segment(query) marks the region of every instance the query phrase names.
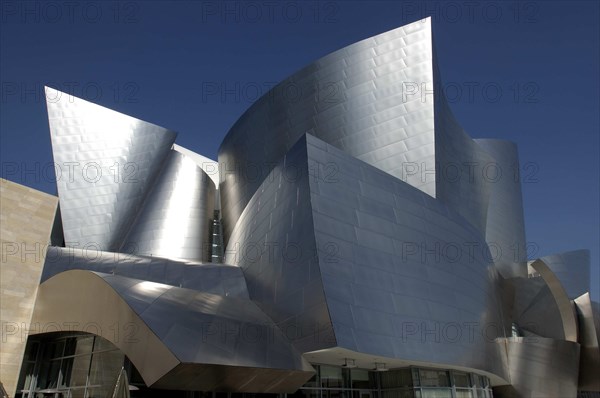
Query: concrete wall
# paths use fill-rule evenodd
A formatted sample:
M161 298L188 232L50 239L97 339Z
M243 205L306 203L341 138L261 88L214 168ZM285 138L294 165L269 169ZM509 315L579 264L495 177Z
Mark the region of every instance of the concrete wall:
M17 385L19 373L37 291L43 267L46 248L49 240L59 198L0 178L0 294L1 298L0 305L1 336L0 353L0 379L10 396L14 396Z

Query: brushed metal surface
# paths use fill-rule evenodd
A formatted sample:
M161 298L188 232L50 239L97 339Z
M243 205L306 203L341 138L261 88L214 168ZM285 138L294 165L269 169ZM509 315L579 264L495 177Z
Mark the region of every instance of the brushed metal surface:
M514 337L498 340L498 345L506 350L508 367L510 371L510 377L511 385L503 388L494 389L494 396L502 397L537 398L548 397L575 398L577 394L577 382L579 358L579 345L573 342L556 340L538 337Z
M494 158L494 167L502 174L491 182L489 204L487 208L486 233L486 241L493 246L497 253L494 262L499 271L505 278L520 277L527 277L527 254L521 185L521 180L517 170L520 170L517 147L513 142L491 139L474 139L477 144Z
M590 264L590 254L589 250L575 250L573 251L563 252L545 256L540 258L556 276L565 290L570 299L574 299L584 294L590 290L591 271Z
M579 390L590 391L600 391L600 379L598 376L600 372L600 313L598 310L598 303L593 303L588 292L574 300L577 310L579 326L579 342L581 345L581 352L579 370Z
M219 150L219 163L221 167L221 189L225 243L247 204L274 166L303 134L309 133L343 150L349 154L406 181L432 196L436 195L434 137L434 99L430 92L433 88L431 20L427 18L356 43L325 56L285 79L253 104L238 120L227 134ZM420 173L421 169L433 170L424 179ZM412 173L413 164L420 169ZM412 167L407 172L407 163Z
M373 359L398 366L415 365L471 371L489 376L501 396L575 395L580 363L580 388L598 388L590 378L598 366L598 318L589 297L589 251L576 251L547 256L527 264L522 198L516 145L500 140L473 140L456 120L444 95L433 43L430 17L356 43L321 58L288 77L253 104L229 130L219 149L219 163L174 144L175 133L47 88L48 109L54 158L60 167L74 166L72 175L57 179L66 248L48 249L36 315L41 320L93 321L93 304L99 305L99 323L129 321L141 328L151 352L144 358L138 346L119 346L143 371L146 382L158 388L248 392L292 392L312 375L312 368L300 354L332 364L341 355L354 355L361 364ZM208 264L212 255L220 260L220 250L210 251L212 228L223 229L225 264ZM240 330L269 330L272 335L248 339ZM135 181L125 181L124 166L134 164ZM69 307L68 298L83 298Z
M201 263L192 261L180 261L156 257L140 256L123 253L99 252L80 249L53 247L49 247L46 254L46 260L41 278L42 282L64 271L79 269L111 274L175 286L225 296L249 299L245 278L242 271L239 267L225 264Z
M314 370L289 343L283 334L257 306L249 300L227 297L121 276L81 270L72 270L57 274L40 285L41 300L34 310L33 321L44 323L53 322L57 325L69 324L71 330L89 331L91 322L95 325L95 332L119 347L135 365L149 387L155 384L161 388L184 389L225 388L229 391L248 392L262 391L252 382L258 377L274 391L293 392L312 376ZM197 379L197 369L220 374L220 379ZM167 376L177 367L178 378ZM82 291L88 292L79 300L72 299L80 296ZM123 336L120 332L126 332L132 328L134 332Z
M214 211L215 186L212 180L192 158L172 149L157 179L147 197L119 251L145 255L206 262L210 261L211 247L210 228Z
M226 262L242 267L247 280L250 297L284 329L292 328L301 331L294 343L301 351L338 347L379 356L468 367L504 375L494 338L505 335L500 305L494 286L499 276L493 264L483 234L463 217L443 203L400 180L310 135L304 135L274 168L253 196L233 231L226 252ZM238 255L241 247L261 247L266 243L288 245L293 242L302 254L293 261L276 251L273 255L266 249L257 251L256 257ZM458 325L460 337L455 339L443 334L448 327ZM332 163L337 166L335 176L323 174ZM309 333L316 325L321 325L319 335ZM295 174L284 174L293 169Z
M553 296L559 311L561 317L565 340L574 342L578 342L578 330L575 309L564 288L557 277L542 259L538 259L531 262L528 264L537 271L544 280Z
M51 88L46 87L47 109L65 242L68 247L87 247L99 250L117 250L141 206L173 144L177 133L117 112Z

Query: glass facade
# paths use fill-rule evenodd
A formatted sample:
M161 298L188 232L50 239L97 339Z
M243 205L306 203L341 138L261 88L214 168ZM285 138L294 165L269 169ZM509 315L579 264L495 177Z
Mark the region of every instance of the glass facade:
M31 398L41 396L51 396L81 398L107 397L114 387L124 363L125 358L121 351L108 341L97 336L77 334L53 334L45 337L31 337L28 342L16 396L23 398Z
M41 396L52 396L81 398L108 397L113 390L123 368L126 373L133 390L130 397L149 397L164 396L167 391L147 388L136 369L120 350L107 340L88 334L63 334L30 337L26 348L17 397L30 398ZM380 372L364 369L322 365L313 365L317 373L303 387L293 394L253 394L208 392L168 391L168 396L191 398L493 398L488 377L460 371L410 367Z
M325 365L314 365L317 372L313 378L294 394L288 394L288 397L301 398L492 398L493 396L488 377L470 373L448 370L416 368L407 368L390 370L385 372L377 372L361 369L350 369Z

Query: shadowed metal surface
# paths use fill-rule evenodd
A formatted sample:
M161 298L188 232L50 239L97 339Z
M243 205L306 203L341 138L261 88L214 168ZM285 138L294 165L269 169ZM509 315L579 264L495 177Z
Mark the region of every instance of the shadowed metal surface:
M498 344L506 352L508 368L510 369L510 381L511 385L494 389L494 396L521 398L577 397L577 385L579 357L579 345L573 342L556 340L538 337L514 337L505 339L499 339Z
M574 300L576 305L579 325L579 341L581 348L579 382L579 389L586 391L600 391L600 379L598 376L600 373L600 329L599 325L600 321L600 313L598 312L597 303L591 301L589 293L587 293ZM593 307L596 303L596 308Z
M517 147L514 143L502 140L484 139L476 139L475 142L494 158L494 163L488 166L490 187L490 197L487 209L486 232L486 241L493 246L496 253L494 263L504 278L527 277L527 258L523 207L521 189L521 178L518 172L520 170Z
M510 280L515 288L514 305L512 309L512 322L516 323L522 332L527 333L532 333L544 337L555 339L565 339L565 330L561 313L555 298L552 292L542 277L531 277L529 278L514 278Z
M225 262L239 266L244 270L250 296L282 329L301 352L335 346L335 341L324 294L317 257L317 249L313 227L308 176L306 142L302 138L274 168L249 202L231 236L225 252Z
M555 274L550 269L543 260L538 259L531 262L529 265L535 269L541 276L553 295L561 317L565 340L574 342L578 342L577 333L577 323L574 306L569 299L564 288Z
M589 299L589 252L577 251L544 257L527 264L518 159L515 145L502 140L472 140L453 116L443 90L432 41L431 22L428 18L353 44L319 59L281 82L250 107L230 129L219 150L219 164L173 143L174 133L47 88L48 106L54 158L75 177L58 179L64 235L68 246L87 245L96 250L50 248L47 252L36 316L41 322L100 322L103 335L115 323L128 322L141 330L146 353L137 345L121 341L119 348L135 363L149 386L170 389L246 392L294 392L314 371L305 359L337 366L350 357L366 369L374 360L393 366L423 366L487 374L497 388L496 396L575 396L579 363L581 388L598 389L592 375L599 365L597 310ZM221 236L225 238L225 265L199 262L221 258ZM217 245L209 251L210 233L215 233ZM133 164L133 182L126 167Z
M408 182L435 197L434 115L433 96L429 94L433 87L431 20L427 18L356 43L323 57L284 80L253 104L228 132L219 150L219 163L221 167L221 188L225 243L244 209L272 168L302 135L307 132L343 150L353 156ZM420 172L407 174L406 163L433 171L424 180Z
M438 200L312 136L306 134L285 156L259 188L242 215L229 241L226 260L243 268L247 279L250 296L284 329L311 330L316 323L324 333L333 327L334 339L323 333L317 336L301 335L294 343L301 351L338 347L379 356L481 369L504 376L494 338L504 335L500 308L494 287L499 275L489 260L490 254L482 234L467 221ZM293 262L277 251L272 255L263 245L270 242L285 245L295 244L301 255ZM443 340L442 331L450 325L459 325L461 336L454 341ZM258 247L256 257L236 255L243 247ZM327 166L336 164L335 174L327 174ZM487 340L480 332L486 328ZM467 332L464 327L472 327L472 334Z
M590 278L591 274L590 265L590 254L589 250L574 250L576 251L563 252L545 256L540 258L556 276L565 290L570 299L574 299L590 290Z
M309 170L321 170L330 163L338 164L338 171L332 179L323 179L321 174L309 179L313 220L323 286L338 347L360 352L395 358L479 369L504 377L504 371L493 338L504 335L500 303L495 288L499 276L490 260L490 254L482 234L465 219L443 203L388 174L354 158L314 137L307 136ZM335 255L323 248L328 244L335 248Z
M224 296L234 297L247 299L249 297L244 276L240 268L232 265L179 261L155 257L139 256L121 253L101 252L69 248L49 247L46 254L46 260L41 278L42 282L64 271L79 269L123 276L181 287Z
M176 133L47 87L46 99L51 138L64 235L66 246L75 247L91 247L101 250L117 250L151 187L175 139Z
M107 274L78 270L73 270L58 274L40 285L41 303L35 308L33 320L39 322L53 322L60 326L68 321L72 331L87 328L92 321L96 325L97 333L119 347L136 366L147 385L161 388L203 390L209 389L248 392L257 392L253 379L259 377L276 392L293 392L312 376L314 370L289 344L279 329L251 301L220 296L172 286ZM126 328L133 326L133 332L123 338L115 337L115 325ZM209 380L196 378L198 370L218 373L222 377ZM173 370L180 376L187 375L184 379L171 377ZM88 293L78 301L71 298L80 297L82 289Z
M435 135L436 187L436 198L442 201L478 229L481 233L485 235L490 192L490 182L485 173L486 166L493 163L494 159L476 143L464 130L455 118L448 104L442 88L443 87L434 52L433 63L433 72L435 87L433 94L434 98ZM426 175L432 172L428 169L424 169L425 165L420 165L418 170Z
M119 251L136 254L199 261L210 261L210 238L209 234L214 210L215 186L212 180L197 164L193 159L172 149L153 187L147 196L139 213Z

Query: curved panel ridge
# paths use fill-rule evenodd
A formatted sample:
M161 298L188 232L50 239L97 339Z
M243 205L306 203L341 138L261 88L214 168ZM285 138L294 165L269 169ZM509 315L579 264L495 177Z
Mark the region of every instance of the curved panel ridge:
M435 107L435 158L437 163L436 176L436 198L441 200L479 229L481 233L485 235L491 185L493 181L488 174L495 178L494 169L490 172L487 167L495 162L493 158L466 133L453 114L442 89L437 89L433 92ZM441 78L434 51L433 57L434 79L436 87L442 87Z
M226 262L241 267L246 278L250 298L282 328L298 350L305 352L336 346L326 304L316 255L317 251L313 229L307 153L306 139L302 137L273 169L249 202L234 228L226 250Z
M353 351L384 357L484 370L505 379L505 373L493 338L504 335L501 305L495 288L499 275L491 262L489 250L482 233L464 218L440 201L372 166L358 160L314 137L308 136L308 157L312 170L327 170L327 164L337 164L336 174L326 179L324 173L310 180L312 215L317 245L319 266L331 321L334 327L337 346Z
M559 279L569 298L573 299L590 291L591 270L590 259L590 252L586 249L582 249L554 254L546 256L540 258L556 276Z
M594 308L594 304L599 304L591 301L589 293L588 292L574 300L577 310L580 334L578 339L581 346L579 385L579 390L590 391L600 391L600 378L597 377L600 373L600 330L597 326L598 321L600 321L600 315L598 312L598 308Z
M143 206L123 244L120 251L142 255L155 256L167 258L210 262L210 228L214 210L215 186L212 180L192 158L172 149L153 187L145 199Z
M235 384L226 385L232 391L247 391L244 387L266 369L272 370L270 384L274 384L281 375L296 374L295 385L282 387L286 391L297 389L314 373L314 369L292 347L282 333L262 311L251 301L214 295L187 289L114 275L80 270L74 270L61 273L49 279L39 287L43 295L38 302L34 315L35 321L50 320L57 322L70 318L70 325L87 325L84 321L96 323L99 334L110 341L122 350L136 366L148 386L156 384L162 388L185 389L191 386L199 390L205 390L208 386L218 388L223 386L213 386L215 380L197 380L198 369L211 369L217 365L223 375L238 375ZM116 326L134 325L136 333L130 338L119 339L114 330ZM168 384L161 379L175 370L188 375ZM249 330L261 332L248 339ZM99 302L98 297L107 298ZM238 371L244 367L244 374Z
M178 359L153 332L116 290L106 283L100 275L88 271L74 270L61 273L40 284L31 322L43 325L56 325L51 331L61 331L61 328L67 327L66 331L75 331L92 332L106 339L115 345L132 361L147 385L151 385L180 363ZM133 282L124 283L124 286L132 286ZM132 329L136 334L131 334Z
M65 242L68 247L91 247L101 250L115 250L119 247L147 193L150 189L176 137L176 133L171 131L72 96L46 86L46 99L52 146Z
M514 337L503 339L498 339L498 344L506 353L511 385L494 388L494 395L513 397L533 398L540 397L576 397L578 388L578 377L580 348L577 343L538 337Z
M210 177L214 184L217 190L219 185L219 177L218 162L199 154L192 151L177 144L173 144L173 150L179 152L195 161L198 166Z
M257 101L241 116L228 133L219 150L219 163L222 169L220 187L222 198L224 232L226 241L245 207L273 167L303 134L308 133L339 148L347 153L407 182L432 196L436 194L435 175L433 85L431 29L430 17L356 43L323 57L281 82ZM415 168L431 171L424 178ZM405 169L409 162L411 169Z
M518 173L520 169L519 164L517 145L508 141L492 139L474 139L477 144L493 157L495 163L489 166L495 168L494 173L500 173L490 185L490 198L487 212L486 229L486 240L490 246L494 246L497 253L494 259L495 265L504 278L521 277L527 277L527 258L523 206L520 179Z
M245 280L242 270L236 266L225 264L201 263L190 261L179 261L156 257L140 256L122 253L102 252L103 251L94 252L82 249L55 247L49 247L46 254L46 259L41 279L42 282L59 273L70 270L77 269L106 273L171 285L224 296L248 299L249 297Z
M578 342L578 327L576 318L575 309L568 296L566 291L558 277L542 259L537 259L528 264L541 276L548 287L555 301L559 311L562 322L562 326L564 333L564 339L568 341Z

